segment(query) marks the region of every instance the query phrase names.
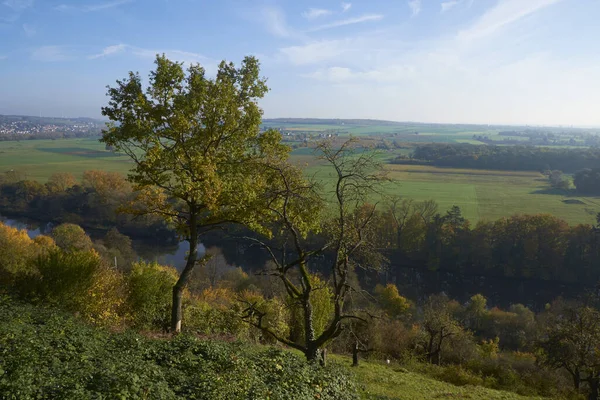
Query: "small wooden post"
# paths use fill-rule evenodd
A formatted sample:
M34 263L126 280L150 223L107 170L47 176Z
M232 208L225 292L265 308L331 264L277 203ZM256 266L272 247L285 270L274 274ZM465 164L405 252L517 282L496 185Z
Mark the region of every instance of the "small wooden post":
M354 367L358 366L359 362L358 353L359 355L359 345L358 341L356 341L353 347L352 358L353 358L353 362L352 366Z

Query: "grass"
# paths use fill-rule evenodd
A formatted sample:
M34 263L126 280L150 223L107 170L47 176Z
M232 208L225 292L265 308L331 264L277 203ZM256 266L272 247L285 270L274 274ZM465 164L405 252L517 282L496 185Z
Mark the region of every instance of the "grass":
M131 164L126 156L117 155L105 150L105 146L96 139L85 139L46 140L12 141L0 142L0 171L2 172L13 169L17 170L25 174L27 178L44 182L55 172L70 172L79 179L85 170L100 169L106 171L125 173L131 168Z
M570 192L549 190L547 180L541 173L525 171L495 171L443 168L414 165L386 165L389 176L394 182L386 186L387 193L413 199L417 201L434 200L438 203L440 212L444 212L455 205L460 207L465 217L474 223L484 220L492 221L502 217L506 217L517 214L531 214L548 213L563 219L571 224L594 223L596 214L600 211L600 198L576 196ZM307 173L325 181L332 180L330 170L313 162L308 164Z
M388 193L418 200L437 200L441 213L455 205L460 206L464 215L473 222L496 219L516 214L528 214L549 213L564 219L572 224L594 222L596 213L600 211L600 198L575 196L569 193L549 191L546 178L537 172L495 171L444 168L413 165L386 165L390 177L399 183L387 186ZM63 140L36 140L16 142L12 141L0 142L0 172L14 169L24 173L27 178L45 182L54 172L69 172L79 179L86 170L98 169L126 174L132 165L126 156L117 155L105 150L104 146L95 139L67 139ZM331 179L329 171L321 166L310 148L299 148L292 152L292 162L306 169L308 175L313 175L326 181ZM408 149L381 153L381 161L385 162Z
M433 379L425 375L407 371L396 366L388 366L381 363L361 361L358 367L352 369L361 389L361 398L367 400L420 400L443 399L500 400L542 399L539 397L525 397L514 393L490 389L480 386L457 386ZM350 365L348 358L339 356L331 356L338 362L344 365Z

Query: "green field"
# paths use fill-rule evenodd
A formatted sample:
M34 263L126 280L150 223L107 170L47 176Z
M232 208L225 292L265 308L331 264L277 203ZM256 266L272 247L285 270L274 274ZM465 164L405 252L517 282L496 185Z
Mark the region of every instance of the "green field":
M105 146L96 139L80 139L38 140L18 141L8 141L0 142L0 172L14 169L25 174L26 178L45 182L49 176L56 172L69 172L80 179L84 171L95 169L125 173L132 167L128 157L116 155L105 150Z
M587 197L575 196L569 193L550 190L547 180L542 174L535 172L495 171L444 168L409 165L386 165L387 174L394 182L387 185L387 193L421 201L434 199L439 205L440 211L445 211L456 205L460 207L464 216L473 222L484 220L492 220L516 214L531 214L548 213L564 219L572 224L583 223L594 223L596 214L600 211L600 197ZM330 170L313 163L307 169L307 173L325 181L332 179Z
M549 213L562 218L571 223L593 223L596 213L600 211L600 197L574 197L568 193L551 191L544 176L536 172L490 171L442 168L408 165L386 165L390 177L397 182L388 186L388 193L418 200L436 200L442 212L454 205L460 206L465 216L472 221L491 220L515 214L526 214ZM66 139L62 140L36 140L16 142L12 141L0 142L0 172L14 169L25 174L27 178L45 182L53 172L69 172L80 178L85 170L95 169L125 173L133 166L128 158L105 151L104 145L93 139ZM307 173L328 181L330 173L316 162L311 148L299 148L292 153L292 161L306 168ZM396 156L396 151L381 154L382 161Z

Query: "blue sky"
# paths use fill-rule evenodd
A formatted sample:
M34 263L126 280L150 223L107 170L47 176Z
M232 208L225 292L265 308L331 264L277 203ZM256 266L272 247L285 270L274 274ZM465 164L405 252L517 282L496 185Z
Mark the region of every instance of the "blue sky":
M257 55L272 90L261 103L268 117L372 118L405 121L473 123L600 125L600 0L329 0L0 0L0 114L15 114L98 117L106 99L106 87L133 70L146 76L158 51L176 60L202 63L210 73L222 59L238 62L246 55Z

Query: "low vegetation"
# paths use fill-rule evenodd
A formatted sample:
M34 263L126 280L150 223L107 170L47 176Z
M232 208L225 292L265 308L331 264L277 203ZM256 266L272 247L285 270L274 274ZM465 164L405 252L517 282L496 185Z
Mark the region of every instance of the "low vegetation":
M314 364L308 364L300 357L289 352L271 348L253 347L235 342L201 340L189 335L181 335L173 339L149 338L130 331L115 333L89 326L60 311L17 303L3 296L0 301L0 391L4 400L19 400L50 398L79 398L174 399L184 398L193 399L311 399L349 400L358 398L356 385L348 371L334 364L325 368Z

